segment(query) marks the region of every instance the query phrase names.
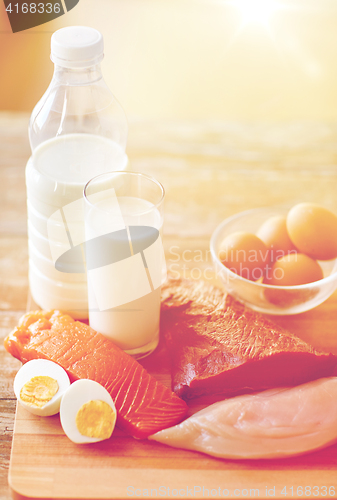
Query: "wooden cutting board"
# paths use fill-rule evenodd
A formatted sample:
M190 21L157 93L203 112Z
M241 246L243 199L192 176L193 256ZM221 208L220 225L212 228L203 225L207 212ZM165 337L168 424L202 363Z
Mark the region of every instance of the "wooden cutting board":
M280 499L297 498L332 498L337 495L337 445L301 457L272 460L238 461L218 459L196 452L181 450L145 440L139 441L124 434L117 429L109 440L91 445L75 445L63 433L58 416L43 418L32 415L23 408L17 407L9 475L9 482L15 499L30 498L63 499L94 499L163 498L276 498ZM316 347L337 353L337 294L334 294L329 300L314 310L297 316L273 318L281 325L286 327ZM169 360L162 341L156 351L141 363L147 370L166 385L170 386ZM192 403L190 414L216 400L204 398Z

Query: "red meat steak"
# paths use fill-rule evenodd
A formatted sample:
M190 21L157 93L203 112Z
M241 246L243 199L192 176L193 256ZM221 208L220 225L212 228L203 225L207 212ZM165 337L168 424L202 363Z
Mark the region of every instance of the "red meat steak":
M94 380L104 386L112 396L117 410L117 423L123 430L137 438L144 438L151 434L181 421L187 412L187 405L168 388L153 378L140 364L102 335L93 330L85 324L74 320L69 316L57 311L38 311L24 315L19 324L5 340L5 349L23 362L38 358L48 359L57 363L67 371L71 381L83 378Z
M172 360L172 388L180 397L187 399L206 394L221 394L228 396L246 392L258 391L279 386L293 386L315 379L332 375L337 364L337 357L332 354L319 352L311 346L294 335L282 329L261 315L249 309L219 289L200 282L184 280L169 280L162 289L162 307L161 326Z

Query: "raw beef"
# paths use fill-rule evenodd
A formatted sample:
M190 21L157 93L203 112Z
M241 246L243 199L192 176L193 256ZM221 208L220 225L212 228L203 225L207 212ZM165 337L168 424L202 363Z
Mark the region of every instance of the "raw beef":
M172 388L180 397L187 399L206 394L221 394L227 397L247 392L258 391L274 387L293 386L333 374L337 364L337 357L332 354L320 352L296 336L282 329L260 314L249 309L221 290L199 281L179 280L170 280L162 287L162 308L161 325L172 360Z

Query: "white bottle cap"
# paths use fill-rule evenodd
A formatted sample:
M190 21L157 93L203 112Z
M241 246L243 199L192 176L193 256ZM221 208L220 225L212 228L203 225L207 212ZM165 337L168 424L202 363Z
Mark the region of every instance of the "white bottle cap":
M99 63L103 58L104 46L102 34L97 30L93 28L81 26L76 26L72 27L67 27L60 29L53 34L51 40L51 60L58 65L67 68L85 68Z

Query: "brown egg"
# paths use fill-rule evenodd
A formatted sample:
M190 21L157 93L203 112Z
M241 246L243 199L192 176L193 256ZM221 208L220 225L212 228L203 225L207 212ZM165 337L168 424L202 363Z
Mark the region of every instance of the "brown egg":
M322 260L329 260L337 257L337 216L330 211L316 204L310 203L302 203L293 207L289 212L287 218L287 228L290 238L299 251L315 259Z
M286 224L286 216L274 216L265 221L259 229L256 234L265 244L269 251L270 261L274 262L278 259L286 255L290 252L296 252L296 249L288 234Z
M268 251L265 245L257 236L252 233L242 232L235 232L224 239L220 247L219 257L223 264L231 270L244 278L255 281L259 279L263 274L265 268L269 261Z
M313 299L319 292L318 288L290 288L281 288L273 289L266 288L264 291L264 295L267 300L271 303L278 306L278 307L285 308L297 306L303 304L308 301Z
M267 271L264 283L277 286L293 286L305 284L317 281L323 278L323 271L317 262L306 255L299 253L290 254L279 259Z

